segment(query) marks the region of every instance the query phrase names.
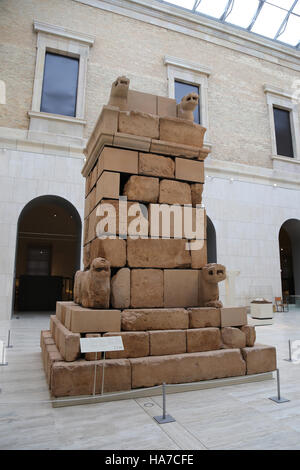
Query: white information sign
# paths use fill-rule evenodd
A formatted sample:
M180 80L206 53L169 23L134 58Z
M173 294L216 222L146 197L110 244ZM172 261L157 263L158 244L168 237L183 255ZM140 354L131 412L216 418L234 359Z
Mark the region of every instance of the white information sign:
M80 341L81 351L82 353L108 351L115 351L124 350L123 340L121 336L111 336L109 337L103 337L81 338Z

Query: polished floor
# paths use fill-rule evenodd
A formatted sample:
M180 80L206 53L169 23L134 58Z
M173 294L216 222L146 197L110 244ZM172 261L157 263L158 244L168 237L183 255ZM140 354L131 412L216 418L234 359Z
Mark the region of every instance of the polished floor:
M277 313L273 325L260 326L256 328L258 342L276 346L281 383L281 394L291 402L278 404L267 398L277 393L275 380L245 384L167 395L167 412L177 420L173 423L159 425L152 417L162 414L162 397L143 398L59 408L52 408L42 366L39 342L40 330L49 328L49 315L24 313L8 322L0 322L0 340L7 346L8 329L12 330L10 341L13 347L6 350L6 357L2 358L0 342L0 363L6 360L9 364L0 368L0 449L136 449L160 450L165 449L203 450L210 449L300 449L300 366L297 362L297 354L293 355L294 362L284 361L288 356L288 340L300 340L300 309L292 310L288 313Z

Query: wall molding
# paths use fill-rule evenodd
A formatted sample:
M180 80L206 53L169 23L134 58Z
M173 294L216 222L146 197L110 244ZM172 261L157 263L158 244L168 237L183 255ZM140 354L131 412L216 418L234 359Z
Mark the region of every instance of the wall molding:
M33 27L35 32L41 32L73 40L92 46L95 40L94 36L88 34L75 31L59 26L34 20Z

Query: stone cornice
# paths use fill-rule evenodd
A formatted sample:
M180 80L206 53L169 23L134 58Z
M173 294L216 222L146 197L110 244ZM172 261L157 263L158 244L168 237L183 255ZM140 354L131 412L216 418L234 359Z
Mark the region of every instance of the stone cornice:
M41 32L58 36L77 41L83 43L90 45L89 46L93 45L95 39L94 36L87 34L75 31L59 26L34 20L34 31Z
M166 55L164 58L164 64L166 65L170 65L181 68L189 70L195 72L207 75L208 77L211 73L211 71L208 67L202 66L201 66L192 62L186 61L183 60L178 58Z
M280 65L290 68L300 72L300 52L289 46L247 31L241 28L235 27L182 9L153 0L73 0L80 3L135 19L187 35L199 38L208 42L215 44Z

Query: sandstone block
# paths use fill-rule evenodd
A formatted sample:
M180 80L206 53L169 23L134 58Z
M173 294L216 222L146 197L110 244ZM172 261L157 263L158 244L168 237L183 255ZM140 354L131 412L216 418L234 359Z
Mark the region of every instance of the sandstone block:
M115 147L119 147L129 149L140 151L148 152L150 150L151 138L138 135L134 135L126 133L117 132L113 137L113 144Z
M56 315L50 315L50 330L52 338L55 340L55 336L56 330L57 320L58 322Z
M204 187L204 184L200 183L193 183L195 184L191 184L191 191L192 201L192 205L195 206L202 203L202 195Z
M189 184L182 182L170 180L160 180L159 197L159 203L174 204L181 204L179 205L187 204L192 204L191 193L191 189Z
M159 138L159 120L158 116L153 115L135 111L126 112L122 111L119 114L119 123L118 130L120 133L124 133L147 137L157 139Z
M56 397L84 395L90 395L93 393L94 381L94 371L96 362L96 394L101 392L103 364L103 360L95 361L90 361L80 360L72 363L60 362L55 362L52 367L51 386L52 395ZM105 362L105 379L104 392L111 392L131 389L131 369L130 362L124 358L117 360L110 360Z
M155 268L181 268L190 267L191 263L191 259L190 252L186 248L186 243L184 239L127 239L127 262L130 267Z
M164 307L164 278L163 271L158 269L131 269L131 299L130 303L132 308L145 308Z
M200 269L204 267L207 263L207 240L192 240L190 243L191 251L190 249L191 257L191 265L192 269ZM198 248L199 246L199 249L191 249L196 247Z
M103 172L97 182L96 191L96 199L95 201L97 205L103 198L107 198L118 199L120 192L120 174L115 172L103 171Z
M129 200L144 202L157 202L159 194L159 179L157 178L142 176L134 175L129 178L130 179L126 182L123 193Z
M68 307L66 315L66 328L67 328L74 333L94 333L114 331L120 331L120 310L107 310L91 309L77 306L75 307Z
M155 115L157 114L157 96L152 94L147 93L139 92L135 90L130 90L129 88L128 93L127 104L128 110L133 111L138 111L143 113L147 113Z
M187 329L189 321L188 317L188 313L185 309L177 308L172 309L168 308L163 309L158 308L154 309L140 309L124 310L121 314L121 320L122 330L127 331L143 331L154 330Z
M190 182L200 183L204 183L204 162L200 161L189 160L184 158L178 158L178 156L175 160L175 175L176 179L189 181Z
M85 270L89 269L91 261L90 252L91 247L91 243L87 243L83 248L83 265Z
M225 348L242 348L246 347L246 335L239 328L229 327L225 327L221 329L222 339Z
M92 190L96 184L98 176L97 171L97 165L95 165L91 171L90 188L90 190Z
M76 306L76 303L72 301L59 301L57 302L56 303L56 317L64 326L66 311L68 306Z
M187 158L198 159L200 154L199 147L189 145L185 145L168 141L159 140L151 139L150 152L167 155L184 157Z
M173 238L191 240L191 246L196 255L194 256L195 262L199 257L198 252L204 258L203 250L206 250L206 245L204 241L206 237L206 216L204 208L194 208L191 206L185 206L174 204L171 205L163 203L161 204L150 204L148 212L149 224L151 238ZM203 240L203 243L199 243L195 244L194 240Z
M122 149L110 147L104 147L99 157L98 164L98 176L99 178L104 170L113 171L120 173L138 174L138 152L136 151Z
M168 384L177 383L184 383L228 377L245 375L246 367L245 363L239 350L235 349L231 350L220 350L205 352L191 353L168 356L152 356L145 358L130 359L132 370L132 388L149 387L162 384L164 382Z
M192 308L188 309L189 317L189 328L197 328L216 327L220 327L221 323L220 309L211 307L202 307L200 308Z
M112 308L121 309L129 308L130 304L130 268L122 268L111 278L111 304Z
M222 345L220 330L219 328L209 327L204 328L194 329L187 329L187 352L190 353L208 351L216 350L221 349Z
M149 331L150 349L150 356L158 356L178 354L186 353L186 330L161 330L159 331Z
M198 270L192 270L176 269L172 270L164 269L164 307L193 307L198 305Z
M165 97L157 96L157 110L156 114L159 116L165 116L172 117L176 118L177 114L176 105L176 100L174 99L169 98Z
M80 355L80 334L71 332L58 320L56 326L55 341L56 345L63 359L68 362L75 361Z
M85 360L89 361L93 361L98 360L102 358L101 354L103 353L99 352L90 352L84 354ZM90 338L101 337L101 334L99 333L90 333L85 335L86 338Z
M221 325L222 327L233 326L242 326L247 324L247 316L246 307L224 307L220 309L221 315Z
M103 106L101 112L90 137L86 148L84 152L87 157L88 157L95 152L99 138L101 134L113 134L117 132L118 126L118 121L119 109L115 107L111 106Z
M252 347L246 347L241 350L245 361L246 360L247 374L254 374L273 371L276 370L276 348L271 346L257 344Z
M114 239L104 239L96 238L91 242L91 246L90 255L92 261L96 258L104 258L109 262L111 267L122 267L126 265L126 241L118 238Z
M139 153L139 174L143 175L161 177L170 178L174 178L175 165L173 159L169 157L147 153Z
M106 353L106 359L112 359L131 358L149 356L149 332L139 331L134 332L128 331L130 332L119 332L107 333L103 335L104 337L109 336L121 336L123 341L124 349L123 351L112 351Z
M240 326L240 330L246 335L246 345L247 347L251 347L254 346L256 339L256 335L255 326L245 325L241 327Z
M195 146L201 148L203 145L204 136L206 129L198 124L194 123L194 122L181 119L170 118L164 117L160 117L160 139L164 141L168 141L172 142L186 145Z
M86 218L94 208L96 204L96 187L93 188L93 189L88 195L85 201L85 205L84 218Z

